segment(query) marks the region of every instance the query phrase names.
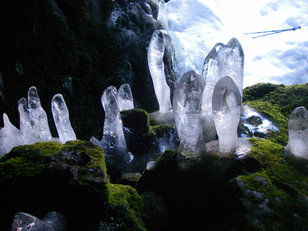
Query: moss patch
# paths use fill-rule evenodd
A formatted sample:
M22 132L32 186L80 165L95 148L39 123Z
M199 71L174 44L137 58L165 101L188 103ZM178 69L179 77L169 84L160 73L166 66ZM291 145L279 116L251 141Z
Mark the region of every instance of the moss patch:
M136 190L130 186L125 185L113 184L108 184L109 199L108 200L110 205L112 209L116 214L114 214L118 220L119 230L146 230L145 226L143 222L142 218L144 214L143 211L144 207L142 198L138 194Z

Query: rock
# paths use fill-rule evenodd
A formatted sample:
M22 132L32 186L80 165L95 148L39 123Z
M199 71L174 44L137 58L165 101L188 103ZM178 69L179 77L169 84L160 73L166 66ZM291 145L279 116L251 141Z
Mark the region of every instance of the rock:
M62 214L66 218L68 230L85 231L89 231L98 230L100 223L105 224L113 224L117 227L123 227L124 230L145 230L142 219L143 207L142 200L135 190L129 186L117 185L109 183L109 177L107 177L103 150L99 147L88 142L76 140L78 141L70 141L63 145L57 142L48 142L16 147L9 153L0 158L0 201L1 205L0 210L0 217L1 229L6 230L10 229L14 215L18 212L22 211L33 215L37 217L42 217L49 211L56 211ZM49 216L41 220L43 223L53 219Z
M257 126L261 124L262 124L262 119L258 116L254 115L246 119L247 121L248 122L254 126L256 127Z

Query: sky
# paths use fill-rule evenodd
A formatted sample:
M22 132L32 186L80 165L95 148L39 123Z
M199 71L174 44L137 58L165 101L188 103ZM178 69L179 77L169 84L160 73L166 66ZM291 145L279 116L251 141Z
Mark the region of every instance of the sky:
M308 0L302 0L192 0L172 0L167 3L168 17L169 33L175 45L176 57L176 70L178 77L188 70L194 70L201 75L203 62L206 56L216 43L221 42L225 44L232 38L235 37L239 40L243 48L245 56L244 73L244 87L261 82L282 83L287 85L292 84L308 82ZM261 31L285 29L291 28L301 26L301 29L253 39L251 35L244 35L244 33Z

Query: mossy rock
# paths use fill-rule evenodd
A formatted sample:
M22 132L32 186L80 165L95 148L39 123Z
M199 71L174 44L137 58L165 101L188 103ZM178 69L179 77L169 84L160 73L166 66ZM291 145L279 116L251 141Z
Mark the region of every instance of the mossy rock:
M135 189L130 186L126 185L112 184L108 184L108 190L109 194L108 201L111 208L108 215L113 217L113 227L116 223L117 230L146 231L145 225L142 219L144 216L144 206L143 201Z
M307 161L298 159L298 158L284 155L283 146L266 139L257 139L253 138L251 141L253 145L251 152L249 156L257 159L262 166L258 171L252 174L240 175L229 182L229 191L231 205L234 209L234 223L241 224L240 230L296 230L306 230L308 227L307 216L308 218L308 202L307 198L308 192L308 176L306 167ZM304 163L299 168L300 162Z
M143 221L143 202L136 190L129 186L111 184L106 173L106 168L103 150L99 147L88 142L79 140L75 141L70 141L63 145L57 142L42 142L31 145L20 146L16 147L9 153L0 158L0 201L1 205L0 210L0 215L1 225L5 230L9 230L14 216L18 212L22 211L40 217L50 211L58 211L64 215L68 224L68 230L92 231L108 227L114 230L146 230Z

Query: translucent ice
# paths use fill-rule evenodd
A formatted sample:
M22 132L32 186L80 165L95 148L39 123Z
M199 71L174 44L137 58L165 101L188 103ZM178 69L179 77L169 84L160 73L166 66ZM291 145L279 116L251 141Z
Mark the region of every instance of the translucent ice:
M167 84L165 75L163 58L165 49L165 45L164 32L161 30L156 30L153 34L149 44L148 49L147 55L148 63L149 68L152 79L155 92L159 105L159 111L162 113L167 113L171 108L170 93L170 89Z
M50 212L41 220L36 217L26 213L20 212L18 212L14 217L12 225L12 231L20 231L24 230L31 231L65 231L66 229L66 222L64 217L62 214L55 212Z
M28 93L28 107L30 115L33 120L33 125L32 130L33 128L33 134L36 134L36 136L39 136L39 140L42 141L50 141L52 137L51 134L48 123L47 115L43 108L41 106L40 99L37 90L34 86L33 86L29 88Z
M195 152L199 151L203 142L203 138L201 122L201 101L202 95L204 88L204 81L203 77L197 74L193 70L185 73L177 85L174 94L173 101L175 122L177 131L180 141L180 148L187 152Z
M215 125L217 132L219 140L219 152L224 153L230 153L234 152L237 145L238 136L237 134L237 130L240 119L241 113L241 96L237 86L234 82L230 77L226 76L218 81L214 89L212 100L213 113Z
M302 107L297 107L292 113L290 117L289 124L288 123L289 139L287 147L286 145L286 150L290 153L297 156L303 157L308 159L308 112L305 107L301 106Z
M4 112L3 117L3 121L4 127L0 129L0 155L6 154L6 153L10 152L13 147L24 144L23 137L21 131L18 129L12 124L11 123L7 115Z
M237 86L241 95L242 95L243 81L243 74L244 54L241 46L237 39L233 38L225 45L221 43L217 43L207 56L204 63L202 74L205 79L205 87L203 95L202 104L203 123L204 129L204 133L205 141L207 142L215 139L216 133L213 117L212 108L212 97L214 88L217 82L222 78L226 76L231 77Z
M161 23L164 28L168 30L168 19L167 6L164 0L158 0L158 7L159 5L157 20Z
M57 94L52 98L51 105L54 122L55 123L59 138L59 141L64 144L68 141L72 140L76 140L76 136L74 131L71 125L69 117L69 112L64 99L62 95L61 94Z
M131 162L131 155L128 153L126 141L124 136L123 127L122 121L120 116L120 112L117 101L117 91L114 86L110 86L106 89L105 89L102 95L101 100L105 113L105 117L102 140L100 141L93 137L91 138L91 142L102 147L106 155L106 157L111 156L122 160L125 162Z
M128 83L121 85L119 89L117 94L117 98L119 109L120 111L125 110L130 110L134 108L134 105L132 92L130 87Z

